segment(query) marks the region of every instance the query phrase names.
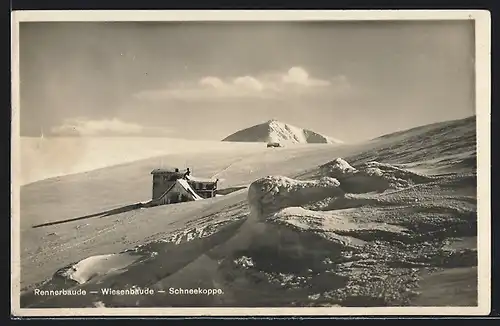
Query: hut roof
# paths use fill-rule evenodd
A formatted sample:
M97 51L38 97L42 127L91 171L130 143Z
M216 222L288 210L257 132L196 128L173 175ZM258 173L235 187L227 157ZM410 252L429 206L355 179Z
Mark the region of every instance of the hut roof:
M182 174L184 173L178 170L180 169L172 168L159 168L151 171L151 174L172 174L177 173Z
M190 175L187 177L189 181L195 182L208 183L216 183L217 181L216 179L208 178L204 178L194 177Z

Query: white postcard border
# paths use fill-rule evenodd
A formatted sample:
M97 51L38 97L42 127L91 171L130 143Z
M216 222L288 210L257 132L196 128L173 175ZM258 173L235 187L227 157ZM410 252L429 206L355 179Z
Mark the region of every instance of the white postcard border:
M491 289L491 248L490 137L491 85L491 22L490 13L485 10L341 10L333 11L311 10L193 10L157 11L148 10L134 11L93 10L85 11L16 11L12 13L12 32L11 36L12 58L12 129L11 152L11 286L11 314L16 317L29 316L73 316L212 316L313 316L317 315L342 316L392 315L486 315L490 313ZM357 308L338 307L314 308L310 307L292 308L94 308L74 308L42 309L20 308L20 186L18 182L20 174L20 163L19 108L20 104L19 83L19 34L18 27L20 22L58 22L79 21L83 22L104 21L308 21L306 20L362 21L396 20L400 21L419 20L475 20L476 54L475 58L476 70L477 162L478 211L478 307L363 307Z

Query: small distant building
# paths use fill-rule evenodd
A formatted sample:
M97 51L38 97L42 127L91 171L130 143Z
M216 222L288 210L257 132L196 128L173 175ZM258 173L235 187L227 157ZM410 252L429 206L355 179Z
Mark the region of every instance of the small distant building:
M267 144L267 148L271 148L282 147L282 145L278 142L270 142Z
M175 203L196 200L211 198L216 196L218 178L217 180L207 179L193 177L182 172L177 168L173 169L156 169L151 172L153 176L152 197L152 204L159 205Z

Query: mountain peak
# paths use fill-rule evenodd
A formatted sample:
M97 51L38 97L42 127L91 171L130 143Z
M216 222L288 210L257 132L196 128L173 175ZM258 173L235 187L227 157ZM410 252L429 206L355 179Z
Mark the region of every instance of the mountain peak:
M330 137L325 136L310 130L300 128L278 120L276 119L271 119L267 121L236 132L225 138L223 141L242 142L272 142L305 144L306 143L313 143L338 144L343 142Z

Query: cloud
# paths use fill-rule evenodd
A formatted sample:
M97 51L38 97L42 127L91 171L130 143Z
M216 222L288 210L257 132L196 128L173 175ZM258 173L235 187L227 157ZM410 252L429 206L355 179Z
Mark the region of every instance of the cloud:
M273 73L256 76L239 76L235 78L228 78L224 79L214 76L207 76L202 78L197 82L185 84L173 84L163 89L151 90L146 90L135 94L135 98L146 100L179 100L186 101L209 100L239 98L255 98L266 99L284 97L289 97L295 95L300 95L315 94L321 90L332 92L344 91L350 89L350 84L345 76L336 76L328 80L324 80L311 77L307 71L301 67L293 67L283 73Z
M61 125L53 127L51 130L51 134L61 136L160 136L169 132L166 128L145 126L134 123L125 122L115 118L111 119L93 120L80 117L65 120Z
M304 69L300 67L292 67L282 78L284 83L294 84L312 87L319 86L317 87L326 86L330 86L331 82L327 80L314 79L309 76L308 72Z

